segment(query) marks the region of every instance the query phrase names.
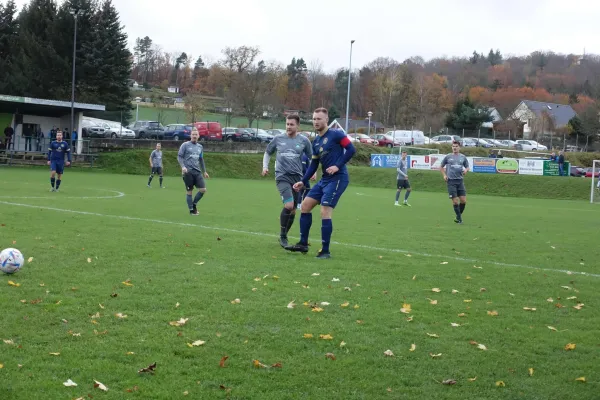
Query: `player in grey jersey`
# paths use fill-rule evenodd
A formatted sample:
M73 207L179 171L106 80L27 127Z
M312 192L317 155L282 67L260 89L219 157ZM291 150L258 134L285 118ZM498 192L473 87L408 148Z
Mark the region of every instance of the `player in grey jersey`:
M263 167L262 176L266 176L269 172L269 164L270 158L273 153L277 152L275 167L275 177L276 185L284 205L280 215L280 238L279 242L282 247L288 246L287 234L291 227L295 219L296 207L298 203L298 196L293 189L293 185L301 180L303 175L302 157L304 153L310 160L312 157L312 148L309 139L298 133L300 118L296 115L289 115L286 120L286 134L276 135L268 145L263 158Z
M403 205L410 207L410 204L407 202L409 195L410 197L411 189L410 183L408 179L408 166L407 153L406 151L402 151L401 157L397 165L397 189L395 201L395 206L399 206L399 200L402 189L406 189Z
M209 178L206 168L203 156L203 146L198 141L199 134L197 130L193 130L191 134L191 140L182 144L178 153L178 161L182 169L183 180L186 188L186 200L191 215L199 215L197 208L197 204L202 198L206 191L206 187L204 178ZM196 195L192 200L192 194L194 186L198 189Z
M466 156L460 153L460 142L454 141L452 145L452 153L445 156L441 163L440 170L447 184L448 192L450 199L452 200L453 206L456 216L455 222L462 225L462 215L466 206L466 189L464 185L464 177L469 169L469 164Z
M150 176L149 177L147 186L151 188L151 183L155 174L159 174L159 183L161 188L163 188L163 167L162 158L161 143L156 143L156 149L152 151L151 155L150 155L149 159L151 170Z

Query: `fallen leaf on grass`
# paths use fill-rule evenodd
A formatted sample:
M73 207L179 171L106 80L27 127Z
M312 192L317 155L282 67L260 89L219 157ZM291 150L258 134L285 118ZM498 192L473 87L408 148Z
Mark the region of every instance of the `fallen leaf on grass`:
M16 283L11 280L9 280L8 283L9 286L18 287L22 286L21 285L20 283Z
M4 368L4 366L1 362L0 365L0 369Z
M562 286L560 287L567 290L571 290L571 287L567 286Z
M94 330L94 334L97 335L105 335L109 333L107 332L109 331L105 330L101 332L100 332L96 330Z
M437 334L433 334L427 333L426 332L427 336L434 338L439 338L439 335Z
M225 366L225 363L229 357L229 356L226 355L222 357L219 363L219 367L222 368L226 367Z
M126 355L135 355L135 353L130 351L131 352L127 352Z
M195 347L204 345L206 342L202 340L198 340L188 344L189 345L191 346L189 347Z
M339 345L340 349L341 348L346 346L346 342L345 341L341 341Z
M450 292L453 294L455 294L459 293L459 291L454 289Z
M318 338L325 340L331 340L334 338L329 334L322 334L318 336L320 337Z
M575 309L580 310L582 309L584 305L583 303L579 303L578 305L572 307Z
M477 348L485 351L488 350L486 346L483 344L477 344Z
M557 308L561 308L564 306L560 303L556 303L555 306Z
M312 312L322 312L325 310L322 308L318 307L314 307L313 309L312 307Z
M457 323L451 323L451 326L454 327L460 327L461 325Z
M449 263L446 261L444 261L439 264L443 265L447 265Z
M506 386L504 382L502 381L498 381L494 384L498 387L504 387Z
M48 354L55 356L59 356L60 354L60 352L51 352Z
M438 303L438 301L436 300L432 300L434 299L427 298L430 302L431 305L437 305Z
M340 282L340 279L339 278L335 278L335 276L332 280L332 282Z
M476 381L477 377L472 377L474 378L470 378L466 379L470 382L472 382Z
M70 379L69 379L65 382L63 382L63 385L67 387L74 387L78 386L77 384Z
M320 276L320 273L314 273L310 276L317 277L315 276Z
M235 299L229 302L232 304L240 304L241 302L242 301L238 298Z
M3 340L5 344L11 345L15 345L14 341L11 339L5 340L7 339Z
M545 301L552 303L554 302L554 299L553 298L549 298Z
M575 296L570 296L572 297L568 297L567 300L573 300L578 298Z
M19 301L22 302L20 303L27 304L27 300L23 299Z
M466 317L466 314L465 313L462 313L458 314L458 317Z
M352 307L355 309L357 309L361 307L357 304L356 304Z
M35 259L33 257L29 257L28 259L28 263L30 263Z
M435 354L433 353L429 353L430 357L433 358L438 358L442 356L444 354L440 353Z
M414 344L411 344L411 346L409 350L410 352L414 352L416 349L416 344L412 343Z
M586 382L586 378L584 377L578 377L580 378L576 378L575 381L578 381L584 383Z
M565 345L564 350L567 351L574 350L576 348L576 344L572 343L567 343L569 344Z
M96 380L94 380L94 388L97 388L103 391L108 391L108 389L105 385L100 382Z
M129 281L131 280L125 280L127 281L123 281L122 284L129 287L135 286Z
M404 303L401 309L399 310L403 313L407 314L411 313L411 305L407 303Z
M457 381L453 379L448 379L441 382L444 385L453 385L457 383Z
M406 320L406 321L411 322L412 322L414 317L413 316L409 316Z
M332 353L326 353L325 357L327 358L325 359L330 359L335 361L336 359L335 355Z
M534 372L534 369L533 368L529 368L528 371L529 376L533 376Z
M349 287L344 287L344 291L351 291L353 290Z
M384 351L384 355L388 357L394 357L394 355L392 351L388 349L389 350Z
M328 306L331 304L328 302L321 302L320 305L323 306Z
M273 364L272 363L271 368L282 368L282 363L278 362Z
M492 316L498 316L498 312L494 310L492 311L487 311L487 315Z
M431 291L437 293L441 292L441 289L439 288L432 288Z
M179 327L185 325L189 319L190 318L181 318L181 319L177 321L173 321L169 322L169 325Z
M121 313L117 313L116 315L115 313L115 317L120 318L118 319L123 319L127 318L127 315Z
M412 278L413 281L416 280L417 275L414 275Z
M296 305L293 299L292 301L288 303L287 308L289 309L293 309Z
M356 320L356 323L359 324L363 324L364 321L362 320Z
M205 262L198 262L200 263L195 263L195 264L200 266L205 264Z
M138 370L138 373L154 373L156 368L156 362L154 362L154 363L145 368Z
M87 258L87 262L90 263L92 262L92 259L91 258Z
M465 278L467 280L471 280L471 277L467 275Z
M523 310L528 311L536 311L536 308L527 307L523 307Z
M552 326L547 326L547 328L553 331L557 331L557 328L556 328Z
M349 306L349 302L346 302L340 305L340 306L344 308Z
M313 334L309 333L305 333L304 335L303 333L303 338L307 339L311 339L315 336Z
M260 361L256 359L254 360L253 361L253 366L256 368L268 368L268 366L260 362Z
M472 301L472 299L464 299L463 302L466 303L471 303Z

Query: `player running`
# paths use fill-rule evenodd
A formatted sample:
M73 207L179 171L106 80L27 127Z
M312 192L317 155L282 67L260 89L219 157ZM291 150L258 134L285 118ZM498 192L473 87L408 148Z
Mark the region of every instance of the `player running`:
M196 216L200 214L197 209L197 204L202 198L206 191L206 187L204 178L208 179L209 175L206 171L205 162L203 156L203 146L198 142L199 134L197 130L192 130L190 141L182 144L178 152L178 161L182 169L182 175L186 190L186 199L190 215ZM199 190L192 200L192 196L194 186Z
M152 151L152 152L149 158L150 165L151 169L151 173L149 177L147 186L151 188L151 183L155 174L159 174L159 184L162 189L163 187L163 169L162 156L161 143L156 143L156 149Z
M326 108L317 108L313 114L313 126L318 134L313 143L313 154L311 162L301 181L294 184L294 189L300 192L306 185L317 169L320 162L322 166L322 178L309 192L302 202L300 224L300 241L296 245L285 247L290 251L307 253L309 233L312 223L312 209L321 203L322 233L322 248L317 254L317 258L324 259L330 258L330 241L333 229L332 220L332 212L349 183L349 178L346 165L350 160L356 151L350 140L342 130L328 129L328 113Z
M269 172L269 164L270 158L273 153L277 152L275 167L275 177L276 185L284 205L280 215L280 237L279 242L282 247L288 246L288 240L287 235L295 219L296 209L299 199L299 194L293 189L293 185L302 179L303 175L303 170L302 161L303 155L312 158L312 150L310 141L305 136L298 134L300 118L296 115L291 115L286 118L286 134L276 135L268 145L264 154L262 176L266 176Z
M466 189L464 185L464 177L469 169L469 164L466 156L460 153L460 144L458 141L454 141L452 145L452 153L445 156L441 163L440 170L446 182L449 196L452 201L454 210L456 215L455 223L462 224L462 215L466 206Z
M403 188L406 189L403 205L410 207L410 205L407 201L410 195L411 191L411 187L408 179L407 168L408 170L407 151L402 151L401 157L397 165L397 189L395 201L395 206L399 206L399 199Z
M71 151L68 142L62 140L63 136L62 131L58 130L56 133L56 140L51 142L48 151L48 159L47 163L51 168L51 174L50 179L52 192L58 192L61 184L65 164L64 157L66 152L68 161L66 162L66 166L69 166L71 162Z

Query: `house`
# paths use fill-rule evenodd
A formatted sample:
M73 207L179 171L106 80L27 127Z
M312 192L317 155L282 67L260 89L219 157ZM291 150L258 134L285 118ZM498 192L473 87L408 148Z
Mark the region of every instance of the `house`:
M169 86L167 91L170 93L178 93L180 92L180 88L177 86Z
M348 119L348 133L358 132L359 129L367 133L369 130L369 119L361 120L356 120ZM346 118L339 118L331 122L329 126L330 128L339 129L343 130L345 132ZM385 126L381 123L373 120L371 120L370 125L371 125L370 129L371 133L384 130Z
M570 120L577 115L571 106L567 104L563 104L551 103L527 100L522 100L510 116L510 119L519 121L523 124L523 139L534 139L541 136L552 135L558 130L566 127Z
M487 110L489 110L490 114L492 117L492 121L490 122L486 122L481 125L482 128L488 128L492 129L494 128L494 124L501 122L503 120L500 114L496 108L492 107L491 107Z

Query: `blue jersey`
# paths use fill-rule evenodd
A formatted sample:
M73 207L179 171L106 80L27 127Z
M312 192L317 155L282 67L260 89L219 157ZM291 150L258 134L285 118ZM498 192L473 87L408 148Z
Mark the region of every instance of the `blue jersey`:
M54 162L59 163L63 163L65 154L66 152L68 159L68 161L71 162L71 152L68 142L64 141L59 142L57 141L52 141L48 149L48 160Z
M345 148L351 145L351 141L342 130L332 129L328 129L323 136L317 135L313 143L313 159L318 159L322 167L322 180L341 179L348 179L348 171L343 159L344 159ZM325 171L332 166L337 166L340 170L332 176Z

